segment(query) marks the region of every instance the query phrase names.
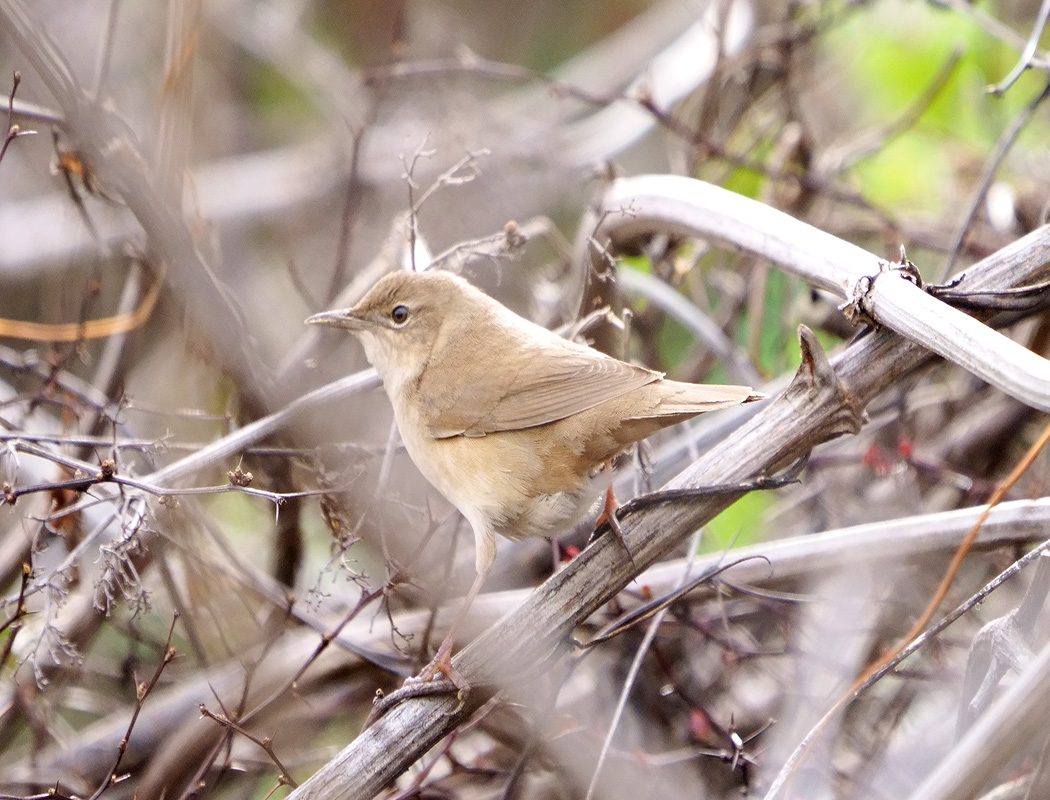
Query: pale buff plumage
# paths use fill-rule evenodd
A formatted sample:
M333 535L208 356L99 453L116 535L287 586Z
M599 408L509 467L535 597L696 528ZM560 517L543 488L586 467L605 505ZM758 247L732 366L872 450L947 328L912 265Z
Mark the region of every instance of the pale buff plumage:
M516 538L556 533L592 505L607 483L596 476L601 467L632 444L663 428L704 412L760 398L749 387L688 384L665 379L662 374L608 357L589 347L569 341L521 317L460 278L445 272L396 272L381 278L354 308L316 315L307 321L346 328L360 339L389 396L406 450L422 473L469 521L475 533L477 577L465 603L464 614L490 570L496 553L495 534ZM454 678L448 659L457 621L428 671L432 676L439 668Z

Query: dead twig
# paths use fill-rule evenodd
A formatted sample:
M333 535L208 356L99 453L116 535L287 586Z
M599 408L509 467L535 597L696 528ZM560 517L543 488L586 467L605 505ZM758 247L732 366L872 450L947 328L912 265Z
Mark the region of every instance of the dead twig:
M164 651L151 679L147 682L136 683L136 699L133 712L125 734L118 746L118 752L106 778L99 786L88 800L98 800L105 792L109 788L124 779L117 774L136 723L146 700L157 684L166 666L174 660L177 654L175 649L171 645L171 640L178 617L177 612L173 617L164 646Z

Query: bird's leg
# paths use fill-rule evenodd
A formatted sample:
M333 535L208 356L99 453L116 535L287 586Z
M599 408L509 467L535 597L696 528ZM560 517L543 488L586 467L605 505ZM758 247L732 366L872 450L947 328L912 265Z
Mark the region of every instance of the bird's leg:
M424 682L432 680L439 672L445 675L461 693L469 689L469 684L451 664L451 654L458 631L474 602L494 563L496 555L495 532L488 523L487 519L480 515L468 514L467 516L475 535L476 565L476 577L461 607L448 632L431 662L424 668L415 680Z
M617 512L619 509L619 504L615 497L612 486L608 486L603 506L600 514L595 523L595 530L597 531L603 523L607 523L621 545L627 554L633 566L633 557L625 539L617 517Z
M496 545L495 536L487 527L479 526L475 533L478 552L478 574L463 600L463 604L434 656L417 676L404 681L404 686L395 692L377 699L365 724L366 728L399 703L411 697L419 697L457 690L461 704L465 694L471 686L453 665L453 648L456 644L456 636L467 614L481 590L496 558ZM448 679L435 681L439 673Z
M602 510L595 522L595 529L600 528L603 523L608 523L618 537L622 540L622 531L619 526L616 516L616 512L619 508L619 504L614 495L613 488L609 486L606 492Z
M464 692L469 689L469 684L458 672L451 663L451 656L458 632L485 580L488 573L487 569L483 572L479 571L461 607L448 632L439 647L433 659L428 663L414 680L421 682L427 682L432 680L440 673L447 677L456 687L459 691Z

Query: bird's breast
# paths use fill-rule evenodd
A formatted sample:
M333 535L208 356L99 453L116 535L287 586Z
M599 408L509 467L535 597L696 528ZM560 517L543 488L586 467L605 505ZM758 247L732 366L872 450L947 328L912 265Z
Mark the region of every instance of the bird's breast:
M552 447L549 426L494 433L479 437L457 436L439 439L429 435L409 404L400 403L394 406L402 439L411 458L427 480L469 519L482 519L491 530L511 539L558 535L585 514L612 478L605 475L591 476L593 465L582 463L572 448Z

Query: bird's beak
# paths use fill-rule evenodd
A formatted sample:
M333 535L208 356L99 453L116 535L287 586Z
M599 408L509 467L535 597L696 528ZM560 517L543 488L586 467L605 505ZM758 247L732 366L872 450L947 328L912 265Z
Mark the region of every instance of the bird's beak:
M359 317L355 313L353 308L347 309L328 311L316 314L308 318L305 322L307 324L317 324L346 329L353 331L360 330L365 327L364 321Z

